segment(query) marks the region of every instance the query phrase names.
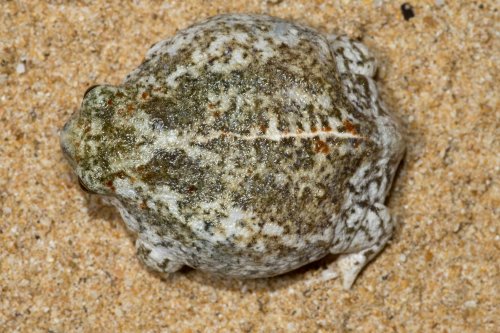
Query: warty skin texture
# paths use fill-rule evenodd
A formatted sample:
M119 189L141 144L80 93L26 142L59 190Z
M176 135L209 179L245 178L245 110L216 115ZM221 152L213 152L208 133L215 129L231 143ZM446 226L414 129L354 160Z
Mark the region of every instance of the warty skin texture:
M393 223L384 202L405 148L399 123L381 104L373 78L376 68L375 60L361 43L333 35L325 36L309 28L273 17L237 14L217 16L180 31L172 38L155 44L147 53L145 61L118 86L103 85L90 88L85 94L81 107L65 125L61 134L61 147L79 177L81 186L89 192L106 196L119 210L126 224L137 236L137 253L148 267L163 272L174 272L184 265L221 275L245 278L267 277L284 273L316 260L329 253L342 254L338 260L346 288L350 287L359 272L385 245L393 232Z

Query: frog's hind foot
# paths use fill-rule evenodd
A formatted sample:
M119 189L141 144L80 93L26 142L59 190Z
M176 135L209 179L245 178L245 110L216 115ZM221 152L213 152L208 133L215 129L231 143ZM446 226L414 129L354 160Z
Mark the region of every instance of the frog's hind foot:
M372 246L366 249L354 253L342 254L337 260L337 265L342 275L343 285L344 290L350 289L352 285L361 271L384 247L390 237L386 238L376 243Z
M337 64L338 69L341 74L351 73L368 77L373 78L377 69L377 64L375 59L366 46L360 42L351 39L345 36L340 36L330 35L328 38L329 43Z
M342 274L343 280L343 285L344 289L350 289L353 283L360 272L385 246L388 241L391 237L394 228L392 219L386 206L380 203L374 203L368 210L362 221L361 225L357 226L357 230L348 247L340 251L332 249L332 253L342 253L337 260L337 265Z

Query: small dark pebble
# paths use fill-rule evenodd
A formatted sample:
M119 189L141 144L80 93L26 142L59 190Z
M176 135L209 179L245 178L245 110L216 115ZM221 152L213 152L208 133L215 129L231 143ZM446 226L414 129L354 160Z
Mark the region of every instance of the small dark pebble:
M410 3L405 3L401 5L401 11L405 20L407 21L414 17L415 15L413 8Z
M30 114L31 120L35 120L37 118L37 114L35 110L33 109L32 109L29 114Z

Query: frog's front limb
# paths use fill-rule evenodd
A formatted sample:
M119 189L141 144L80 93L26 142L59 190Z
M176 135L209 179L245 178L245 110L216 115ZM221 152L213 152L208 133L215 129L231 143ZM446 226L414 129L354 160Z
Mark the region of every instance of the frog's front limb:
M184 264L173 259L172 260L173 256L169 248L158 245L153 245L139 236L136 241L137 256L146 266L151 268L157 271L168 273L172 273L177 271L182 268Z

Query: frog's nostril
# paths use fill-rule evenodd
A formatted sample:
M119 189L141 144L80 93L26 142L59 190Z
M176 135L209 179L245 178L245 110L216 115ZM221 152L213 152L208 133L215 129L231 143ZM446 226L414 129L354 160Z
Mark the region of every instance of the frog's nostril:
M62 132L65 132L69 129L70 125L70 121L67 121L64 125L62 129Z
M83 182L80 177L78 177L78 181L81 189L86 192L92 194L97 194L96 192L92 191L86 187L86 186Z

